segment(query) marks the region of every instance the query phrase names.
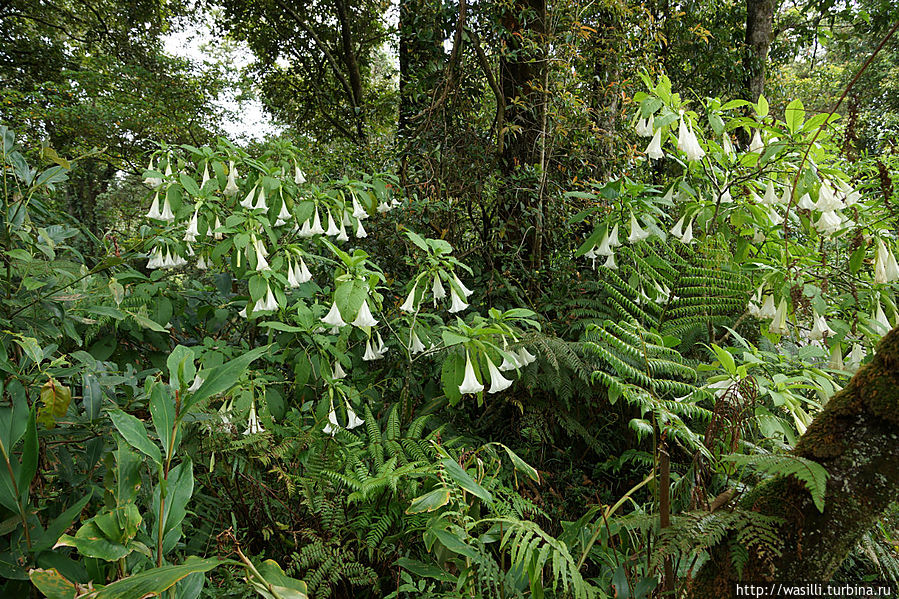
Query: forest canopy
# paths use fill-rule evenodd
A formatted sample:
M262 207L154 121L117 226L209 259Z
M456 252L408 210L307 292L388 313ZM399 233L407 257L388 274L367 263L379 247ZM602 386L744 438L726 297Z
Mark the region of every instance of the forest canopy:
M845 583L883 594L899 592L899 303L899 212L892 182L899 169L899 10L889 2L434 0L199 1L11 0L0 3L0 138L3 206L0 212L0 596L59 599L338 598L685 598L741 596L740 583ZM174 50L192 35L191 52Z

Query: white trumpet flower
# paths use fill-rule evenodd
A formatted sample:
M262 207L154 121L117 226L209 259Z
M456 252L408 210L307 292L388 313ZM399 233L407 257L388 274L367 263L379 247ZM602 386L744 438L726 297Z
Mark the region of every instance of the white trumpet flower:
M774 303L774 299L773 295L768 295L764 301L759 314L759 317L763 319L773 319L776 313L776 308Z
M851 350L846 358L846 369L853 372L857 370L866 356L866 353L861 344L856 342L853 345Z
M609 236L609 243L611 247L617 247L622 245L618 238L618 224L615 224Z
M356 238L364 238L368 236L368 235L362 224L362 219L357 220L355 231L354 234Z
M215 231L213 232L213 236L214 240L223 240L223 233L217 231L222 225L218 216L216 216L214 227Z
M312 279L312 275L307 266L303 258L301 256L298 262L295 266L295 277L298 283L302 284L307 282Z
M142 182L150 187L155 188L161 186L163 182L161 178L157 177L146 177ZM147 170L151 171L155 170L152 156L151 156Z
M250 435L265 432L257 416L255 402L252 402L248 419L248 428L243 433L243 435Z
M209 164L207 159L204 165L204 170L201 184L200 185L201 190L210 179L209 171L208 168Z
M278 308L278 304L270 286L267 283L267 290L264 298L259 299L254 306L253 313L265 311L276 311Z
M267 211L268 207L266 201L265 188L260 186L260 190L255 206L254 204L253 209L258 210L262 210Z
M446 293L438 273L434 278L432 286L432 291L435 302L435 306L437 300L442 299L446 297Z
M639 119L635 128L638 135L645 137L649 137L653 135L654 123L654 115L651 114L647 119L642 118Z
M886 315L879 300L878 299L875 315L873 320L879 329L881 334L885 334L892 329L892 325Z
M751 140L749 147L749 151L755 153L761 153L764 148L764 144L761 139L760 130L756 129Z
M473 291L467 288L461 281L455 273L453 274L455 284L458 286L459 290L463 293L466 298L472 295Z
M147 219L163 220L159 205L159 191L157 190L156 194L155 194L149 210L147 214L145 215Z
M823 180L820 186L818 200L815 205L815 210L822 212L831 212L837 210L843 209L845 206L841 200L837 198L833 188L827 180Z
M335 301L334 301L330 310L326 316L322 318L322 322L330 326L339 328L347 325L343 320Z
M226 196L231 197L239 193L239 189L236 184L236 178L237 174L235 165L233 161L229 161L229 168L226 185L223 191Z
M878 239L875 265L875 283L879 284L883 284L899 280L899 265L893 253L887 247L882 240Z
M632 244L645 240L651 235L651 233L642 229L639 225L637 220L631 212L630 223L630 234L627 241Z
M523 366L526 366L536 361L536 357L528 352L526 348L523 347L518 350L517 355L519 363Z
M364 420L358 417L354 412L349 405L346 406L348 420L346 428L350 430L364 424Z
M785 299L781 299L769 328L769 332L773 334L782 335L786 334L788 331L786 319L787 315L787 304Z
M815 227L818 231L826 236L831 236L841 228L842 222L841 217L834 211L823 212L819 220L815 223Z
M352 202L353 207L353 211L352 216L356 218L361 221L365 219L369 216L367 212L359 203L356 197L354 195Z
M258 271L267 271L271 270L270 266L267 261L265 257L265 253L263 244L261 240L255 239L254 242L256 262L257 262L256 269Z
M692 218L683 234L680 240L683 243L688 245L692 243L693 239L693 222Z
M456 313L464 310L469 307L469 304L464 301L457 293L455 287L451 286L450 290L451 304L449 311L451 313Z
M357 328L372 327L377 325L378 321L374 319L369 307L366 298L363 303L355 319L351 324Z
M169 202L168 197L166 197L163 204L162 211L160 216L160 220L167 222L173 222L175 217L173 213Z
M773 182L769 179L766 184L766 188L765 193L761 201L762 204L768 206L772 206L778 203L778 199L774 187Z
M192 216L186 229L184 237L184 241L191 242L195 242L198 235L198 212L199 211L195 210Z
M409 349L411 354L414 355L425 351L425 347L417 335L413 328L410 335L410 344Z
M618 268L617 263L616 265L614 254L610 254L607 258L603 266L610 269L617 270Z
M246 197L238 204L242 207L248 209L252 209L257 189L257 186L254 186L248 193Z
M363 361L373 361L381 358L382 356L380 353L373 349L371 342L371 338L366 339L366 347L363 356Z
M683 117L681 117L678 132L678 136L677 149L685 153L688 161L697 161L705 156L705 151L701 148L695 135L692 130L692 126L688 127Z
M283 226L292 216L289 210L288 210L286 201L284 201L282 196L281 208L278 214L277 219L275 226Z
M322 226L319 211L317 205L315 208L312 225L310 231L312 235L318 234L320 235L326 233Z
M294 180L295 184L300 185L304 184L306 181L305 175L298 165L295 165L295 175Z
M340 228L335 240L340 241L348 241L349 239L347 232L345 223L341 220Z
M811 199L810 195L806 192L800 199L798 203L798 207L805 210L815 210L815 203Z
M835 333L828 325L824 316L815 314L813 319L814 321L814 325L809 334L809 338L812 340L822 340L827 335L834 335Z
M400 310L411 313L415 313L415 298L417 283L415 284L403 304L400 306Z
M486 361L491 383L488 393L492 394L500 392L506 389L511 385L513 381L505 378L500 371L489 358L490 357L485 355Z
M327 209L327 228L324 233L328 236L335 236L339 234L339 230L334 220L330 209Z
M339 361L335 360L332 370L332 378L336 380L344 379L347 375Z
M671 234L676 237L681 237L683 234L683 225L686 217L685 213L676 223L670 230Z
M329 412L328 419L328 423L322 428L323 433L331 435L332 437L339 431L340 427L338 422L336 413L335 409L332 404Z
M645 151L650 160L656 160L664 158L665 155L661 147L661 138L662 130L661 128L656 131L647 147Z
M484 390L484 385L478 381L471 361L469 352L466 349L466 362L463 381L459 387L460 393L464 395L467 394L478 393Z

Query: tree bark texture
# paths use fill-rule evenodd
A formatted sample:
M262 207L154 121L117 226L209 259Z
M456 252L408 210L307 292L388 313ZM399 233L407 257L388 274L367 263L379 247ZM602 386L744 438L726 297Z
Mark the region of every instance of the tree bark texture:
M820 463L828 472L824 512L819 512L804 484L792 477L775 478L760 485L740 502L742 507L784 519L779 535L784 541L782 556L772 560L760 555L752 555L741 577L734 571L728 551L722 545L700 572L693 585L691 595L694 599L733 596L733 581L820 581L829 580L863 534L872 528L891 502L899 496L899 327L882 338L873 361L860 369L843 390L834 395L798 442L792 454Z
M746 41L747 52L744 64L746 74L745 87L746 99L756 103L764 91L766 72L766 64L769 50L773 37L773 21L775 9L775 0L747 0Z

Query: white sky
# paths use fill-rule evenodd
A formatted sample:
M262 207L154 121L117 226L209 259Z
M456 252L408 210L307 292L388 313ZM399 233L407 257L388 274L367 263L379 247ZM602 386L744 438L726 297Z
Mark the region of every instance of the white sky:
M266 136L279 133L281 129L273 124L258 100L245 100L239 103L232 92L225 92L217 99L216 104L235 113L236 118L228 120L221 125L232 141L244 138L251 140L259 140ZM221 51L225 48L212 33L211 16L206 16L207 26L201 28L194 22L185 20L179 29L163 37L165 52L173 56L181 57L191 60L198 69L202 69L205 61L212 60L211 52L204 52L204 48ZM242 69L252 61L252 54L244 44L239 44L229 52L229 58L234 69Z

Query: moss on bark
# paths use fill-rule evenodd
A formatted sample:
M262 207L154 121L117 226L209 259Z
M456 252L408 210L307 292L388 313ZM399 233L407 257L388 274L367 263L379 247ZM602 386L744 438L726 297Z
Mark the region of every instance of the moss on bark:
M819 512L804 485L791 478L777 478L760 485L742 500L742 507L785 520L781 530L784 543L782 555L773 562L764 555L754 554L739 579L733 568L728 551L723 547L717 548L711 560L703 567L692 586L691 597L732 597L734 581L812 581L829 579L861 536L874 525L888 505L899 496L899 328L882 338L872 362L860 369L843 390L834 395L797 444L792 454L819 462L828 472L824 512Z

